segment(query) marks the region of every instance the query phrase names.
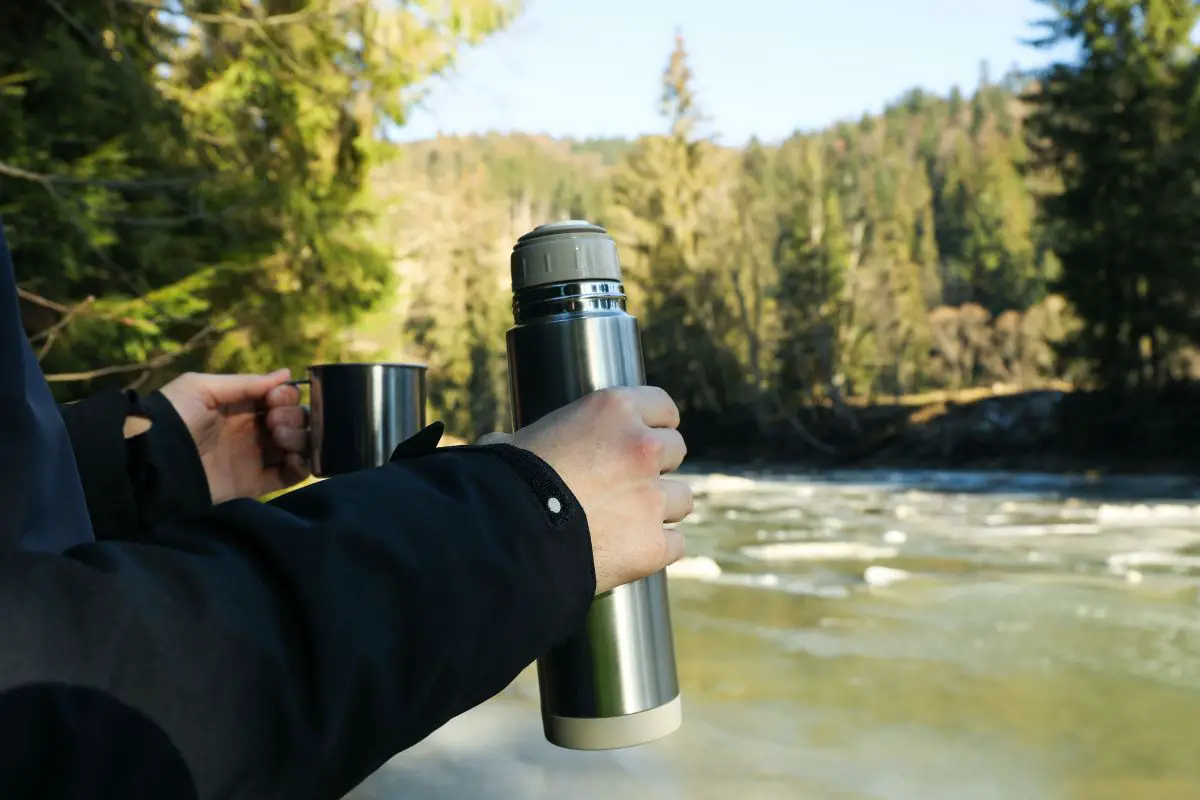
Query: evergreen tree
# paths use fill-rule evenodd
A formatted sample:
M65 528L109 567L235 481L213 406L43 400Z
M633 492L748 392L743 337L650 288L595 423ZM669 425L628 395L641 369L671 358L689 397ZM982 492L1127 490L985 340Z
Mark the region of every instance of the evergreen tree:
M739 325L739 337L744 346L740 348L750 403L760 430L766 430L770 406L767 399L770 387L770 367L777 339L775 294L773 290L778 280L776 252L781 238L778 189L772 156L757 140L752 140L740 160L740 175L733 193L735 221L725 260L728 283Z
M702 118L693 99L692 76L682 35L677 35L675 46L663 75L660 108L670 127L667 135L642 137L619 166L613 180L611 217L613 228L627 262L631 284L637 292L631 303L642 319L644 357L649 378L673 393L681 408L717 413L729 404L729 390L737 385L737 366L726 346L730 317L712 261L704 258L709 237L702 220L705 199L717 176L711 143L697 134Z
M431 11L406 4L382 6L361 0L184 0L168 10L152 3L5 4L0 20L16 45L0 53L0 112L6 123L0 135L0 193L22 284L31 297L29 326L43 326L39 308L67 308L52 328L30 331L46 344L44 365L50 374L99 366L124 383L134 376L123 363L226 369L263 369L283 362L295 367L345 351L344 329L388 293L392 282L387 254L368 235L374 213L365 185L371 165L384 151L373 144L379 129L402 124L417 82L450 66L458 47L477 41L507 22L513 9L503 0L453 0ZM172 356L191 351L194 359L172 361ZM93 388L75 386L66 396Z
M824 167L828 153L822 142L798 140L785 144L784 159L793 166L788 175L793 199L788 226L779 253L779 296L781 337L776 380L783 397L793 403L803 398L822 398L839 392L844 379L847 336L852 326L853 307L851 287L847 284L851 255L839 197L838 172L827 175Z
M6 43L0 51L0 208L22 289L37 300L24 306L25 321L51 375L142 361L173 350L207 328L207 304L193 292L208 278L203 270L222 243L210 221L223 215L202 205L201 183L211 177L188 159L191 142L180 107L160 91L153 74L160 61L158 49L173 35L160 16L133 4L75 3L59 10L46 3L9 3L0 8Z
M779 146L722 147L705 137L684 42L678 39L661 78L662 136L572 142L528 134L443 137L400 145L386 141L425 77L443 68L456 48L503 24L514 6L499 0L454 0L435 13L400 4L331 0L185 2L175 19L143 3L75 4L68 20L45 4L9 4L0 15L14 36L0 59L0 206L17 252L27 326L51 374L116 364L113 382L158 381L124 364L241 369L352 356L428 360L432 411L467 438L507 423L504 332L511 323L506 263L515 238L541 222L578 216L604 223L619 241L633 311L642 321L649 379L669 389L692 420L720 411L771 432L803 403L842 405L847 397L1058 377L1049 346L1072 329L1071 308L1051 290L1065 291L1086 318L1077 350L1108 381L1159 382L1185 366L1198 327L1195 181L1200 175L1196 64L1182 6L1163 0L1060 3L1059 37L1091 43L1082 64L1061 65L1040 77L1025 103L1013 95L1023 79L1013 71L996 83L983 71L974 93L907 91L879 113L793 136Z
M1191 39L1199 9L1189 0L1055 0L1046 3L1055 15L1042 24L1048 33L1040 44L1051 46L1071 42L1082 51L1079 63L1056 63L1044 72L1028 98L1035 108L1030 121L1031 145L1038 167L1056 172L1062 190L1044 198L1042 208L1050 243L1063 268L1057 287L1079 312L1084 322L1067 353L1083 359L1100 381L1113 386L1149 386L1169 378L1166 366L1173 351L1196 334L1192 322L1197 295L1195 164L1196 49Z

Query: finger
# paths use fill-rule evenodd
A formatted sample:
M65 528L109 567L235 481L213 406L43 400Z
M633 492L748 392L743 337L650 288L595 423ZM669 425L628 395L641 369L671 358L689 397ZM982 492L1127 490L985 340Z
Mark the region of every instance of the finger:
M675 529L663 528L664 541L665 561L663 568L672 564L683 558L686 553L686 541L682 532Z
M282 466L280 469L281 478L285 481L285 486L291 486L304 480L310 476L310 470L306 459L301 455L297 453L289 453L285 458Z
M265 375L209 374L197 376L202 386L218 404L229 404L244 401L260 401L273 389L288 380L291 372L285 368Z
M274 492L288 488L310 476L310 468L304 456L296 453L289 453L284 456L276 459L265 467L263 473L263 486L260 495Z
M659 387L647 386L626 388L632 398L646 425L656 428L677 428L680 422L679 409L668 393Z
M678 480L660 479L665 496L664 511L664 522L671 523L679 522L689 515L693 509L693 493L689 484Z
M286 454L301 454L307 452L309 444L309 436L308 431L302 428L284 427L279 427L272 430L272 441Z
M280 427L286 427L298 429L307 428L307 415L304 408L300 406L292 405L272 408L266 415L265 421L269 429L274 429Z
M285 382L276 385L267 392L265 399L265 406L270 409L284 407L299 406L301 398L300 388Z
M646 434L648 438L654 440L659 454L658 458L660 474L672 472L682 464L687 452L686 444L682 436L677 430L669 428L652 428Z
M477 445L487 445L511 443L513 436L503 432L490 432L480 437L474 444Z

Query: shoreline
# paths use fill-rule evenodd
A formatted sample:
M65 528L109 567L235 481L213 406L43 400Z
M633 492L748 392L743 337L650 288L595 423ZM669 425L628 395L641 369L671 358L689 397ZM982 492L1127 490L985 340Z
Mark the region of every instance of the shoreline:
M724 451L715 454L710 452L688 456L678 474L697 474L729 471L731 467L739 471L799 474L803 475L836 472L866 472L887 471L910 472L985 473L1040 475L1069 478L1152 478L1200 480L1200 465L1175 461L1128 463L1113 460L1107 463L1051 454L1021 458L984 459L970 461L949 461L936 459L896 458L865 459L847 462L834 462L817 459L796 459L783 456L765 456L751 452Z
M685 409L680 427L690 449L682 471L694 471L708 464L721 471L734 467L750 470L784 469L806 473L883 470L1031 473L1069 477L1143 477L1200 478L1200 385L1188 383L1135 393L1046 387L1023 390L971 390L887 399L870 403L855 401L837 407L827 404L793 406L762 421L748 405L712 412ZM467 440L446 431L440 447L468 444Z
M753 468L791 467L805 471L854 470L914 470L1024 472L1083 477L1150 476L1154 475L1200 477L1200 387L1188 384L1140 394L1044 389L976 396L961 402L952 400L834 407L797 407L784 422L757 423L744 412L686 418L681 428L689 445L689 463L734 463Z

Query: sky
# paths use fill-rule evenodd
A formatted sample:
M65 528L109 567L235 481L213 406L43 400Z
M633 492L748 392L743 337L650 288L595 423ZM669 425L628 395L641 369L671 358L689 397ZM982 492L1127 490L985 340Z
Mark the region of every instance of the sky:
M463 55L454 73L432 81L429 93L397 138L407 141L446 134L519 131L573 137L630 136L663 131L664 122L657 112L658 83L678 29L685 38L700 106L709 119L708 129L722 144L742 144L752 136L777 142L799 129L811 129L880 109L887 101L916 86L943 93L956 84L968 90L977 84L983 59L996 79L1014 65L1027 68L1043 65L1051 56L1022 43L1036 34L1029 22L1046 16L1037 0L736 0L527 0L527 11L511 28Z

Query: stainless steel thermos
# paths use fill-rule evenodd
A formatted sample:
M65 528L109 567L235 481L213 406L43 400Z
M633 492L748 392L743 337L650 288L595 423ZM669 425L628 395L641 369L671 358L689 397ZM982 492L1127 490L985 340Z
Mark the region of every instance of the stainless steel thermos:
M642 385L645 381L637 319L628 314L616 244L603 228L583 221L565 221L540 226L518 239L511 257L514 327L506 334L514 430L594 391L615 386ZM670 734L681 725L681 706L665 571L596 596L583 629L537 661L544 733L552 744L572 749L595 750L621 748L647 743Z

